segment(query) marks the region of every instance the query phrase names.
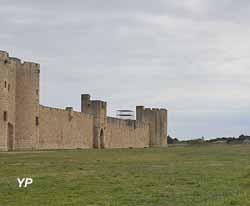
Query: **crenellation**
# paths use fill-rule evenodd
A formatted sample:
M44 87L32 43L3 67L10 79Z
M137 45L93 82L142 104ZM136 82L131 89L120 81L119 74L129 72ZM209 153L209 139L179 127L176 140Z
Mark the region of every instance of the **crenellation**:
M35 68L37 67L41 67L40 66L39 64L34 62L25 61L21 64L24 66L27 66Z
M14 57L9 57L10 62L13 63L18 64L22 64L22 63L21 59Z
M9 55L8 52L4 51L0 51L0 60L4 61L2 60L8 60L9 59Z

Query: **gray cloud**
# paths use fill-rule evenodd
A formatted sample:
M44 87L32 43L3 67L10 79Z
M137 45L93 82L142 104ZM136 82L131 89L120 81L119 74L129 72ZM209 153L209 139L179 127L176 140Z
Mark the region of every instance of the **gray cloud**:
M108 100L109 114L114 114L115 109L129 108L133 109L137 105L144 104L151 107L168 107L170 112L170 135L184 138L205 136L209 137L238 135L242 133L250 133L249 115L250 103L250 96L248 92L250 85L250 62L248 55L250 48L249 34L250 2L246 0L235 1L231 0L191 0L183 2L171 0L126 0L112 0L104 1L90 0L60 1L2 0L0 11L0 24L2 29L0 35L1 50L7 50L12 55L28 60L39 62L41 66L41 74L42 104L63 107L71 105L79 110L80 98L80 93L90 92L94 98Z

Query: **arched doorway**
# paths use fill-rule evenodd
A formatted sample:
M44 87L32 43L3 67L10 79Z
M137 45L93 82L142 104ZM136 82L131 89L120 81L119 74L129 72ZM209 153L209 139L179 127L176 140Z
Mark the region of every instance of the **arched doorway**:
M8 146L7 144L8 148L8 151L12 151L13 150L14 140L14 129L12 124L10 123L8 123L8 138L7 142Z
M103 149L105 148L104 133L103 129L101 129L99 138L100 140L100 148Z
M102 148L102 149L105 148L105 139L104 130L103 128L99 129L101 128L97 128L95 131L95 133L93 141L93 148L97 149Z

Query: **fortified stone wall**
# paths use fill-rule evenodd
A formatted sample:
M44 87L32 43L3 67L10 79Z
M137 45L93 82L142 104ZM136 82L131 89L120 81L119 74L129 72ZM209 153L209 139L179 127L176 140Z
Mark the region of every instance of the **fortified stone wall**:
M93 116L85 114L78 112L74 112L72 108L67 108L66 110L53 108L42 106L40 106L40 132L39 145L39 149L65 149L88 148L92 148L93 142Z
M15 150L52 149L100 148L141 148L151 146L161 146L167 144L167 110L163 109L149 109L139 105L136 109L137 120L123 120L115 118L107 117L107 103L99 100L90 100L90 94L83 94L81 97L81 112L74 112L72 108L65 109L67 110L51 108L39 105L39 89L40 65L32 62L26 62L22 63L20 59L9 57L8 52L0 51L0 151Z
M105 148L140 148L149 147L149 125L144 123L133 120L123 120L115 118L108 117L107 120L107 128L105 132Z

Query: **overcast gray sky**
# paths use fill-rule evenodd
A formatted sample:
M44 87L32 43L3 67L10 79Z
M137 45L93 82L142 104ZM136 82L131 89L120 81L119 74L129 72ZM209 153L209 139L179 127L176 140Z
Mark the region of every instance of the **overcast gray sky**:
M72 106L79 111L81 93L90 93L93 98L108 101L108 110L110 115L115 114L115 109L134 109L136 105L144 105L148 107L165 107L169 109L169 134L177 138L232 136L237 136L243 133L250 134L250 22L250 0L187 0L183 1L167 0L52 0L35 1L31 0L0 0L0 50L6 50L13 56L26 60L37 62L41 64L41 104L57 107Z

